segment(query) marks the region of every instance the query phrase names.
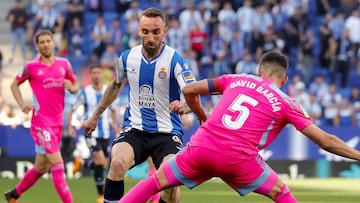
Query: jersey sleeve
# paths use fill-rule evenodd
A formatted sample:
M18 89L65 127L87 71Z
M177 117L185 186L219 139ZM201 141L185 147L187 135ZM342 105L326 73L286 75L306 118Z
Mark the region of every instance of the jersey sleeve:
M196 80L190 68L186 62L185 64L182 58L178 60L175 66L174 72L175 70L175 76L180 87L181 90L185 85L196 81Z
M20 83L22 83L28 79L30 78L30 76L27 65L25 64L22 68L21 72L15 77L15 80Z
M71 109L74 111L75 110L81 105L85 104L85 92L83 88L78 94L76 97L75 102L71 105Z
M289 122L294 125L296 129L300 131L301 130L310 125L313 123L311 118L308 114L299 103L294 100L295 99L287 98L291 101L288 102L289 105L286 111L285 110L285 115Z
M71 63L67 60L66 59L67 67L67 72L65 78L69 80L73 83L75 83L77 79L77 78L73 70Z
M117 84L119 84L123 79L127 77L126 66L126 59L129 52L127 50L125 53L124 51L118 59L116 59L115 66L115 79Z

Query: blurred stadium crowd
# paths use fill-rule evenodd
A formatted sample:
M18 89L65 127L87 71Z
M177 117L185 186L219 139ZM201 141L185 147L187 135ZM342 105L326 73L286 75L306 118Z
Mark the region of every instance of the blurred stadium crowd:
M136 1L126 0L16 0L16 9L22 9L26 12L18 12L19 15L24 15L24 22L12 25L12 36L23 36L23 48L36 53L32 43L32 38L37 29L44 28L52 30L55 34L57 54L68 58L71 62L83 85L89 84L87 68L91 63L100 63L106 71L106 82L111 79L115 59L124 50L140 43L137 30L139 14L146 8L152 6L163 9L168 15L168 32L167 43L181 53L197 78L213 77L229 73L257 73L257 63L262 53L277 49L290 57L289 81L283 90L298 100L317 124L335 126L360 126L360 55L359 51L360 43L360 1L354 0L214 0L140 0ZM210 114L213 105L219 100L217 96L203 97L204 105ZM0 123L5 124L3 117L11 117L4 107L0 117ZM126 103L126 91L123 91L119 105ZM24 50L23 55L24 59L31 57ZM24 118L13 120L20 123ZM10 56L9 63L14 59Z

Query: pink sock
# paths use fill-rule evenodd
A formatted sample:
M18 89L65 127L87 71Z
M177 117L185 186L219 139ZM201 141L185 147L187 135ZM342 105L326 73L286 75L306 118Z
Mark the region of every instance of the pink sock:
M159 192L148 199L150 200L148 201L153 201L154 203L154 201L158 202L160 198L160 192ZM156 169L154 168L150 168L148 171L148 177L149 177L156 173Z
M21 181L17 184L16 189L16 191L19 196L24 192L27 190L36 183L43 174L42 174L35 169L35 167L32 168L26 172L24 176Z
M57 192L64 203L73 203L73 200L72 195L70 189L67 184L65 179L64 172L64 166L63 162L59 162L51 166L51 172L52 180Z
M286 184L284 184L281 189L281 192L280 192L275 196L274 201L277 203L298 203L298 202L291 193L289 189Z
M135 203L133 202L142 203L146 203L149 199L152 196L160 191L161 187L156 175L153 175L143 180L138 183L131 189L129 191L119 202L120 203Z

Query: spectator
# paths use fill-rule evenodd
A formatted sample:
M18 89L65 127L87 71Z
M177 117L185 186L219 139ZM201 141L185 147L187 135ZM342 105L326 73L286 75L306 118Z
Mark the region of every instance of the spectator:
M324 124L330 126L334 126L338 124L337 117L339 113L339 108L342 100L342 96L341 94L337 92L337 88L336 84L330 84L329 86L329 90L324 96L321 102L321 103L324 108Z
M301 70L302 77L306 86L308 86L312 79L313 74L314 70L315 60L314 53L314 49L315 37L313 32L309 29L308 28L305 32L300 35L299 53L298 55L299 59L298 59Z
M343 11L339 10L336 15L336 16L331 19L328 26L332 34L332 37L336 40L340 38L343 33L342 31L343 31L345 24L345 15Z
M230 42L230 58L233 69L235 68L237 62L243 58L244 52L246 52L248 50L248 46L245 46L244 42L242 39L241 33L236 31L234 32L233 33L233 39L231 44Z
M332 61L332 67L330 70L331 83L335 83L336 81L336 76L338 72L340 72L342 77L341 78L341 87L343 88L347 87L348 80L351 69L351 60L353 55L352 48L352 44L350 38L350 34L348 29L344 29L342 34L340 38L336 39L331 38L332 43L334 44L332 49L331 52L334 52L335 57Z
M6 16L6 20L11 23L11 43L10 54L9 63L12 63L14 56L17 43L18 45L19 43L22 55L24 62L26 59L26 41L27 37L26 32L27 32L26 28L28 20L29 20L29 16L25 8L24 7L22 0L16 0L16 2L15 7L10 10Z
M355 121L355 125L359 127L360 127L360 91L358 87L354 86L351 89L351 93L349 97L349 100L352 106L353 106Z
M288 20L289 16L285 6L283 5L287 2L285 1L280 1L280 2L274 5L271 10L271 13L274 19L274 31L277 32L281 32L284 30L286 23Z
M109 39L109 34L108 29L104 21L104 20L103 16L99 15L100 16L97 16L95 24L92 31L91 36L93 40L93 47L96 54L100 57L105 50L106 48L106 43Z
M210 36L211 35L213 34L212 32L214 29L214 27L217 27L219 23L218 16L218 14L220 10L220 2L216 1L210 1L211 4L210 9L204 17L204 14L202 18L205 24L206 29Z
M198 30L205 30L205 23L202 18L200 13L195 7L194 2L190 1L192 2L189 2L184 10L180 12L179 16L178 20L179 19L181 29L187 32L188 31L200 29Z
M73 18L72 25L71 27L70 25L69 36L68 42L69 40L68 49L69 51L72 56L76 56L79 57L83 55L82 46L83 42L84 30L80 23L80 20L77 18Z
M329 22L330 22L332 18L332 14L331 13L327 13L323 22L320 26L319 32L320 44L320 51L319 55L320 59L320 66L325 69L328 70L330 65L331 57L329 53L330 39L332 35L332 33L329 27Z
M101 65L104 69L103 77L105 85L106 84L108 84L113 78L113 70L115 66L115 60L117 56L118 58L118 54L116 53L115 46L111 44L110 44L106 46L106 50L105 51L102 55L100 59L100 63Z
M197 24L195 24L194 27L194 29L191 29L189 34L190 46L192 50L196 52L196 58L197 60L201 60L205 48L207 44L208 36L206 32Z
M83 24L84 20L84 13L85 9L84 4L84 0L67 0L67 12L66 21L71 23L72 21L73 23L73 19L77 18L80 22L81 26Z
M308 28L310 24L310 22L307 16L302 7L298 6L295 9L294 13L289 17L288 21L285 25L285 35L286 47L287 47L285 52L289 54L292 59L291 61L290 59L290 67L295 67L297 63L297 54L298 48L300 41L300 36L304 34Z
M354 65L358 63L356 60L359 55L360 43L360 34L359 36L360 30L360 12L358 7L354 7L350 16L345 20L345 30L346 28L349 32L349 36L352 46L352 50L353 54L352 59L352 64L354 64Z
M44 4L40 9L36 16L35 21L36 21L35 26L35 30L42 29L54 30L53 29L58 16L60 13L55 9L54 8L50 0L45 0Z
M256 7L255 14L253 19L254 27L255 28L261 33L264 34L267 30L268 28L273 26L273 22L271 14L269 12L267 7L263 4L264 5L258 5L260 6Z
M310 102L308 106L304 106L305 111L306 111L313 120L314 123L318 125L322 125L322 114L323 116L322 108L321 104L317 101L315 95L311 94L309 94L309 100Z
M305 89L305 85L304 83L300 81L295 86L295 93L294 97L298 103L302 105L303 107L305 106L309 106L310 104L310 97L308 93L307 93Z
M139 22L138 24L140 13L141 15L142 10L139 6L137 1L131 1L130 6L131 7L126 10L124 15L127 22L127 33L129 34L132 39L136 38L138 34L138 32Z
M302 80L301 76L298 74L296 74L292 77L291 82L287 87L287 92L289 96L294 97L297 93L296 87L298 83L303 83Z
M247 53L244 54L243 60L238 61L235 68L235 73L239 74L242 73L246 73L256 75L258 74L257 65L253 60L253 58L251 54L247 52Z
M243 6L238 9L237 12L237 16L238 20L237 20L239 28L241 38L246 47L249 47L252 40L252 34L251 34L253 30L253 20L255 15L255 11L252 7L252 1L250 0L244 0L244 2Z
M21 118L17 115L16 114L14 109L12 105L7 103L4 103L1 108L0 119L0 124L7 126L11 126L12 128L16 128L17 126L22 124L22 122Z
M104 0L88 0L89 8L90 12L93 12L101 14L103 13L102 1Z
M209 45L211 53L211 55L213 58L217 58L216 57L217 52L221 51L225 53L229 52L228 51L228 44L221 35L220 31L221 27L219 26L215 26L213 31L211 32L214 33L210 36L208 37L210 38L209 43L210 41ZM235 44L235 42L231 43L234 44Z
M167 37L169 46L173 47L179 54L183 54L185 49L186 51L189 47L189 36L186 30L182 30L180 27L180 24L177 18L175 17L169 19L169 27Z
M328 88L329 88L327 83L325 80L324 76L320 74L319 74L315 76L314 81L311 82L309 86L309 93L315 95L317 103L318 102L322 102L324 95L328 93Z
M218 15L219 25L219 29L220 37L225 41L226 45L229 45L232 40L234 31L237 30L238 25L237 20L237 16L234 10L233 9L231 2L225 1L223 5L223 8L219 11Z
M113 45L116 52L116 53L120 53L124 48L123 46L123 42L124 32L121 30L120 21L118 18L114 18L112 21L111 25L109 28L109 39L107 42L107 44L111 44Z
M117 13L121 14L126 13L124 12L130 8L130 3L131 5L132 0L115 0L116 9Z
M335 120L335 126L356 126L356 120L354 111L354 107L351 104L348 98L342 98L342 99L339 105L339 111L337 116Z
M226 53L222 51L218 51L216 54L216 55L213 66L214 76L220 76L224 74L228 74L232 73L231 67L229 62L225 56Z
M126 10L124 15L126 20L129 22L129 21L133 20L137 21L143 10L140 7L139 9L139 5L138 1L134 0L130 2L130 8L129 8Z

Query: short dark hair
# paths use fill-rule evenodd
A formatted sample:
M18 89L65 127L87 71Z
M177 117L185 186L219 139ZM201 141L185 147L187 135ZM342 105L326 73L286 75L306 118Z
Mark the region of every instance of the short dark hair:
M45 29L41 29L37 31L34 38L35 39L35 43L37 44L39 40L39 37L44 35L48 35L53 39L54 39L53 34L50 30Z
M160 17L163 21L166 25L167 24L167 20L165 14L160 10L154 7L150 7L150 8L144 10L140 16L140 18L143 16L151 18Z
M97 64L91 64L89 67L90 71L93 69L98 68L102 69L102 66L101 65L96 63Z
M260 60L260 67L263 64L267 63L272 64L276 64L274 65L279 66L285 70L289 69L288 68L288 61L287 57L283 54L277 51L271 51L264 54L263 55Z

